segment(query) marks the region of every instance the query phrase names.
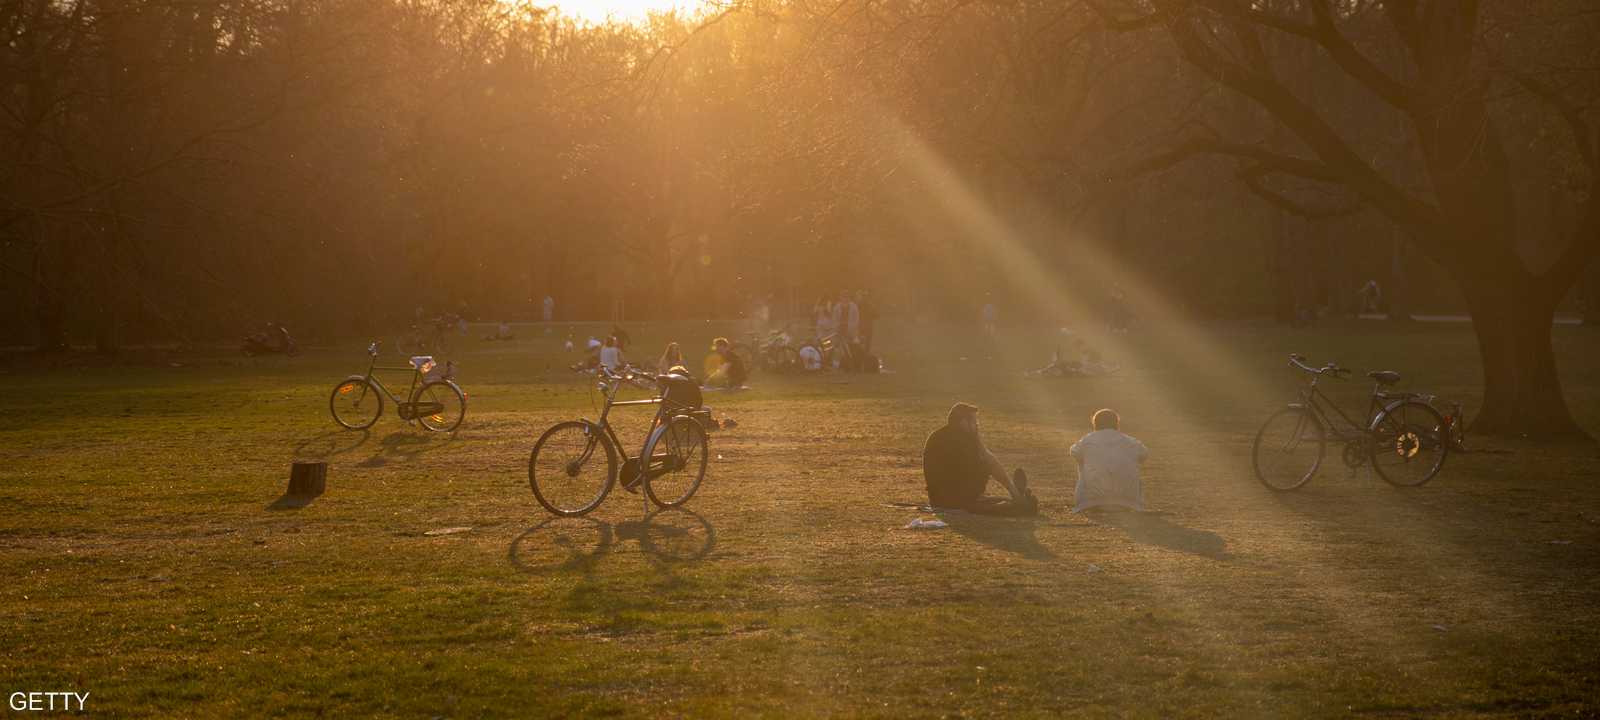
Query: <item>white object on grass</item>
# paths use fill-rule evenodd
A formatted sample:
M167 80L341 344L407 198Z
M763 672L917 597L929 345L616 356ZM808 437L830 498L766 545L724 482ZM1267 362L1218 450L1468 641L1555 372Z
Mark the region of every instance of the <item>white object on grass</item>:
M473 528L470 527L451 527L425 531L424 536L438 536L463 533L468 532Z
M934 519L930 519L916 518L902 528L905 529L938 529L948 527L948 524L942 520Z

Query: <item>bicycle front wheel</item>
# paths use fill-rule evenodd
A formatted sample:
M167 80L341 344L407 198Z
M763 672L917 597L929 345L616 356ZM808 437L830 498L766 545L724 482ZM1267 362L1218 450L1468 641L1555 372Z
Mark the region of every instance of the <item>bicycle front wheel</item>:
M381 392L366 379L358 376L346 379L335 387L330 395L330 412L335 422L346 429L359 430L368 428L374 424L383 411L383 400Z
M1449 452L1449 428L1441 415L1432 407L1424 403L1408 401L1386 408L1373 422L1371 463L1374 469L1385 481L1397 486L1413 487L1425 484L1439 472Z
M703 427L690 416L680 415L674 417L653 433L643 456L649 459L644 489L650 500L660 507L677 507L688 501L698 489L705 475L707 464L707 437Z
M602 430L586 421L568 421L552 426L536 442L529 459L528 474L530 487L536 499L545 509L559 516L575 516L584 514L599 506L611 489L617 477L617 459L615 449Z
M1303 486L1316 474L1323 457L1326 441L1324 428L1314 414L1303 408L1291 407L1280 411L1267 420L1256 437L1253 450L1253 464L1256 476L1263 485L1275 491L1289 491Z
M465 393L453 382L447 380L427 383L420 388L412 399L418 421L428 430L436 432L454 432L463 421L466 405Z

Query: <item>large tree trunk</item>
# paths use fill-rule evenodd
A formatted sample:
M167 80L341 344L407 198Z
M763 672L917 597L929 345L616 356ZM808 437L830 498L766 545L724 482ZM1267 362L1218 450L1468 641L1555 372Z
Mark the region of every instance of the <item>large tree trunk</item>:
M1585 435L1573 419L1562 395L1551 340L1555 306L1538 293L1509 291L1489 284L1466 284L1465 289L1479 343L1484 376L1484 402L1470 429L1475 433L1539 438L1572 437Z
M1411 296L1407 278L1407 250L1405 232L1396 225L1393 231L1393 245L1389 280L1383 292L1387 305L1387 316L1389 321L1397 323L1410 323L1414 321L1411 315Z

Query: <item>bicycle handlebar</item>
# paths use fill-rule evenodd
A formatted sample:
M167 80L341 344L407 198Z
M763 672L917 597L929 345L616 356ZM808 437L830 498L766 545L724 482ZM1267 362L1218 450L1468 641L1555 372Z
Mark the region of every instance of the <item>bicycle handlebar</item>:
M1348 377L1352 372L1349 368L1344 368L1331 361L1321 368L1314 368L1306 364L1306 358L1299 354L1290 354L1289 359L1290 366L1314 375L1329 375L1336 378Z
M628 382L637 386L646 387L638 381L643 380L654 381L658 379L655 375L629 365L622 368L623 372L618 373L602 365L598 369L601 376L607 380Z

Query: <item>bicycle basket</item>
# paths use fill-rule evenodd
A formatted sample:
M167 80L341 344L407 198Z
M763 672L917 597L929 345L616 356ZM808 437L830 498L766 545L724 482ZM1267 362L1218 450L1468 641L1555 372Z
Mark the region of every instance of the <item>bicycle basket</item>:
M663 403L669 411L690 411L700 409L703 405L703 396L697 383L691 378L685 375L673 373L661 377L659 382L662 391L661 395Z

